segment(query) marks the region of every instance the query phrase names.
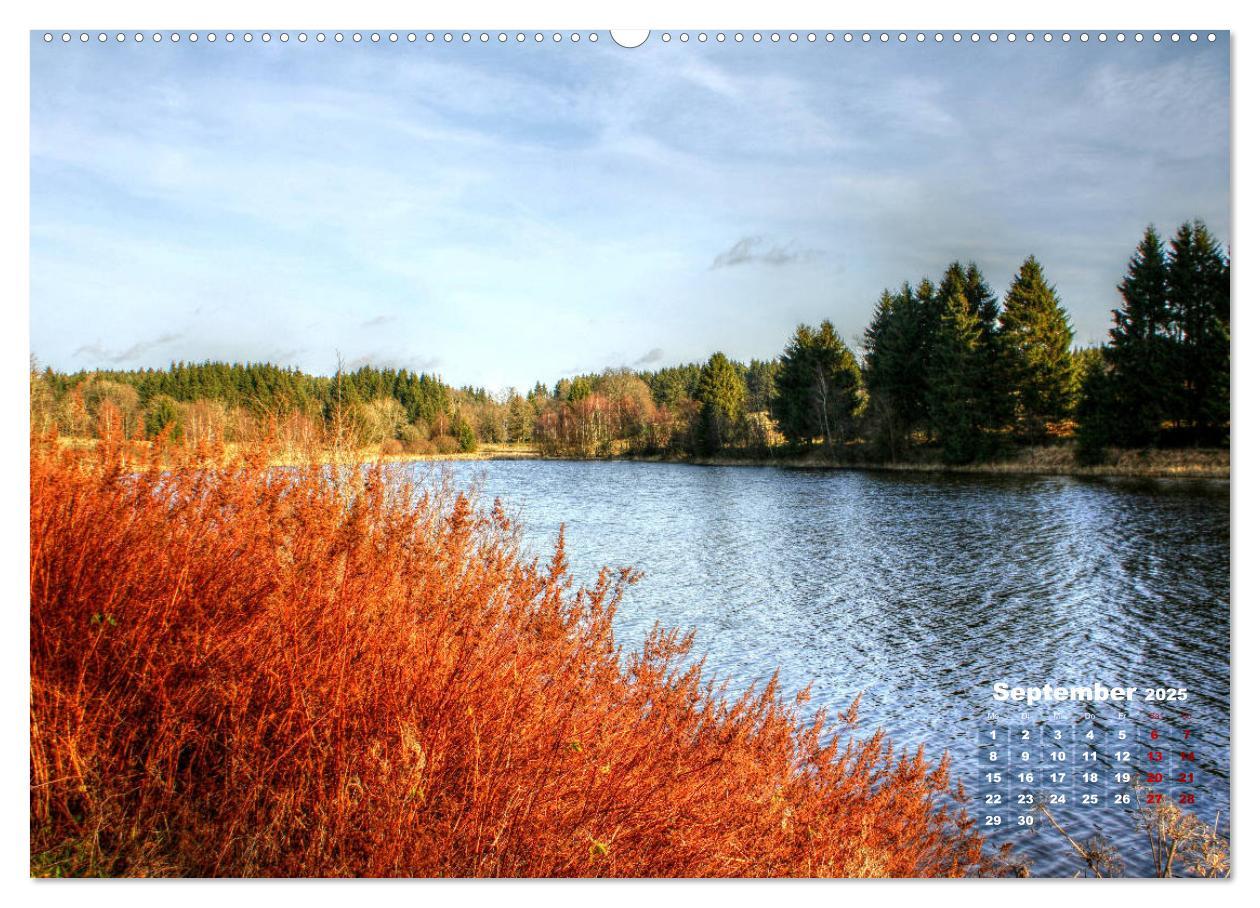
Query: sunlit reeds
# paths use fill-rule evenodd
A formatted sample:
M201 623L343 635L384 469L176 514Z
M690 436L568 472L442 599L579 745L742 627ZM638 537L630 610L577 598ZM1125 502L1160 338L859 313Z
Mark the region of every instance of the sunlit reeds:
M803 719L799 700L784 699L776 684L735 697L711 686L686 634L660 628L633 648L617 649L610 621L632 572L606 570L585 587L569 577L562 538L548 562L525 560L504 510L439 487L418 487L384 466L269 468L264 447L238 457L154 446L136 454L114 433L92 452L36 439L31 453L31 869L38 874L297 876L825 876L964 875L989 869L978 834L960 809L945 766L896 752L882 734L853 742L841 717Z

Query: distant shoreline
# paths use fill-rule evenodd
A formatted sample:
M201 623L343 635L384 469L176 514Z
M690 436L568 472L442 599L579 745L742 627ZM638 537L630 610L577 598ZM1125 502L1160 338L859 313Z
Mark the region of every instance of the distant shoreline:
M827 459L820 450L808 455L753 457L680 457L619 454L602 457L546 456L533 445L488 444L475 451L444 454L381 454L365 450L355 454L356 461L389 464L495 461L513 461L632 462L705 466L843 470L914 473L945 473L975 475L1008 475L1207 480L1231 480L1229 449L1108 450L1101 463L1080 464L1071 445L1045 446L1019 449L1006 459L952 465L933 458L932 451L919 451L914 459L899 462ZM290 466L303 461L304 457L278 454L271 458L272 466ZM61 438L63 446L94 447L95 440ZM333 459L325 455L320 461Z
M1218 449L1113 450L1098 464L1077 463L1074 450L1066 446L1051 446L1022 449L1006 459L962 464L949 464L939 460L927 459L895 462L881 461L835 461L818 455L750 458L728 457L675 457L620 454L606 457L548 457L532 446L495 446L472 453L440 455L391 455L378 458L385 463L496 460L620 461L648 463L668 463L701 466L764 467L985 475L1044 475L1090 477L1230 480L1230 451Z

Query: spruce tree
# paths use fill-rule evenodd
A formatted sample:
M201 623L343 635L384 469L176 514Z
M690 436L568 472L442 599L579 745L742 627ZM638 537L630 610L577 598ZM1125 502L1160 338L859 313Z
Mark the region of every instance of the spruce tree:
M928 408L933 429L942 447L942 456L947 462L960 463L972 460L984 449L986 441L985 424L986 417L981 378L985 364L980 321L961 288L956 288L946 302L936 334L936 347L931 365L928 395Z
M1100 462L1106 446L1116 443L1116 403L1118 396L1113 387L1113 375L1106 348L1090 347L1079 352L1078 361L1079 383L1079 400L1076 410L1077 429L1076 434L1077 458L1084 463L1091 464Z
M1021 266L1006 295L999 323L999 343L1002 353L1004 379L1019 433L1025 439L1038 440L1047 436L1049 424L1064 419L1070 412L1073 378L1070 350L1073 333L1067 316L1053 287L1048 284L1036 258L1030 255Z
M737 442L743 416L746 391L745 382L733 363L723 353L719 352L712 355L701 371L698 392L698 399L701 405L701 443L707 453L715 453L724 447Z
M1157 440L1164 420L1176 416L1176 376L1167 267L1163 244L1153 226L1148 226L1136 251L1129 262L1127 275L1118 288L1122 298L1121 308L1113 310L1114 327L1110 331L1110 343L1103 352L1109 371L1108 381L1103 383L1096 376L1083 391L1095 396L1105 390L1114 397L1110 401L1092 400L1093 413L1109 412L1110 441L1127 446L1149 446Z
M1011 415L1007 406L1007 397L1001 378L1001 351L998 339L999 303L977 265L972 261L965 267L956 260L946 270L939 285L938 294L944 308L955 293L961 293L965 300L969 311L975 318L980 335L977 356L981 364L976 371L978 409L981 413L981 427L987 430L998 430L1006 425Z
M864 335L864 378L868 394L867 427L878 455L897 460L907 451L911 434L923 423L926 413L927 371L925 361L925 336L928 332L920 299L906 283L896 295L885 291L878 302L871 322Z
M888 387L889 358L887 354L887 341L893 306L893 296L888 290L884 290L877 302L871 320L864 331L862 372L868 400L865 415L865 430L867 437L881 454L895 457L900 434Z
M1229 325L1229 264L1218 243L1201 221L1183 223L1172 241L1168 264L1169 301L1175 331L1178 338L1177 375L1181 393L1180 417L1192 430L1196 443L1219 440L1230 418L1229 391L1230 330Z
M913 294L914 306L918 319L918 334L921 362L919 371L924 377L924 392L926 392L926 372L935 350L937 336L946 302L930 279L923 277L915 288ZM926 415L925 397L921 401L923 408L920 415Z
M171 396L163 394L153 397L144 416L145 435L149 438L154 438L166 430L168 439L174 443L183 439L184 430L182 412L177 402Z
M852 434L854 418L859 402L861 375L856 359L827 320L816 330L806 325L798 326L781 359L781 366L775 377L776 392L772 404L772 413L784 435L796 442L810 443L820 436L832 451Z

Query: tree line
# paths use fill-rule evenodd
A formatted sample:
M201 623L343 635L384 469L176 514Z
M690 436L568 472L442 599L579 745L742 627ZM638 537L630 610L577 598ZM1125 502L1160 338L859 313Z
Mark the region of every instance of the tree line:
M1057 292L1034 255L1024 261L999 300L976 264L950 263L937 281L926 278L881 293L856 353L829 322L798 326L778 359L742 364L716 352L707 362L633 374L623 370L578 377L534 392L542 413L533 436L546 453L588 456L613 453L703 455L764 454L775 448L824 448L832 458L897 461L926 448L950 464L997 457L1017 446L1075 441L1082 459L1097 458L1105 448L1227 444L1229 420L1229 259L1202 221L1185 222L1167 245L1148 227L1118 288L1121 301L1106 345L1073 349L1074 330Z
M162 370L99 370L69 374L32 370L32 428L90 435L103 419L118 419L125 434L228 441L269 430L309 441L348 426L354 444L393 453L425 454L475 450L480 443L533 444L549 456L765 456L777 450L821 450L831 458L896 461L927 451L952 464L996 457L1017 446L1074 440L1082 459L1097 458L1105 448L1225 444L1229 425L1229 258L1202 221L1183 223L1168 244L1148 227L1121 282L1109 340L1099 347L1073 349L1074 331L1057 292L1035 257L1026 258L999 300L976 264L950 263L939 279L904 283L881 294L855 353L829 322L798 326L777 358L743 363L716 352L707 361L652 370L611 369L495 394L481 388L450 386L434 375L368 366L323 377L266 364L174 363Z

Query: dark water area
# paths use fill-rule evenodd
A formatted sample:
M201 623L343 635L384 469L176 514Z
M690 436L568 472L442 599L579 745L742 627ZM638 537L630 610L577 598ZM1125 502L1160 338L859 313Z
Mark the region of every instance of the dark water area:
M499 497L524 522L526 548L546 556L563 522L573 573L588 582L602 565L632 565L646 574L621 605L615 624L619 642L634 647L655 622L696 629L696 650L714 673L740 687L767 679L776 668L788 693L813 682L812 708L842 709L862 692L860 734L883 726L899 746L924 744L930 757L950 750L957 775L973 790L983 769L977 741L995 724L1055 725L1057 717L993 702L993 683L1187 688L1181 723L1194 726L1196 814L1229 830L1230 499L1228 483L797 470L610 462L494 461L444 464L459 485L477 482L486 498ZM1131 875L1149 875L1149 848L1129 809L1108 803L1084 809L1069 799L1054 815L1080 841L1099 831L1116 843ZM1037 875L1071 875L1084 868L1059 836L1043 823L1021 830L1009 821L994 833L995 841L1012 841ZM1142 730L1146 703L1101 709L1096 726ZM411 468L424 475L440 468L422 463Z

